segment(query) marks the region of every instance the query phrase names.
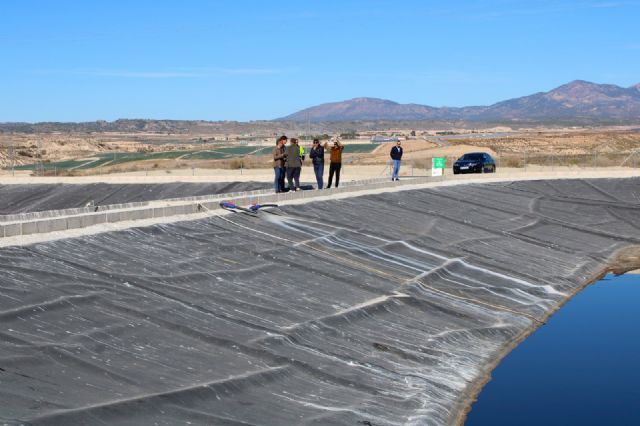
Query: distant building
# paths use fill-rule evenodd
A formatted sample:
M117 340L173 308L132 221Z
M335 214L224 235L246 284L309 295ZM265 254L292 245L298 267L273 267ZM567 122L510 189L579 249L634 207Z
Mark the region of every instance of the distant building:
M398 137L392 136L386 136L376 135L371 138L371 142L374 143L394 143L399 141L400 140Z

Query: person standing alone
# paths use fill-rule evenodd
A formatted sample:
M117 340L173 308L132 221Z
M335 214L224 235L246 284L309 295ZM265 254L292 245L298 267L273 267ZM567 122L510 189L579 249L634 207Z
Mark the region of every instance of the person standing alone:
M285 161L287 178L288 184L291 191L296 191L300 189L300 184L299 180L302 166L302 159L298 143L298 139L291 137L289 146L286 149L286 157Z
M399 181L399 171L402 157L403 153L403 149L401 146L401 142L397 140L396 146L392 147L390 153L390 157L392 158L393 164L392 181Z
M336 189L338 187L340 178L341 163L342 153L344 146L340 142L337 137L334 141L333 146L329 147L326 141L324 145L324 149L330 149L330 162L328 183L327 188L331 188L334 172L336 177L335 185Z
M317 189L319 190L323 189L323 182L324 160L324 148L320 144L318 139L314 139L313 141L311 150L309 155L312 161L315 175L317 183Z
M284 192L284 184L286 171L285 164L286 155L285 150L285 145L288 137L284 136L279 137L276 143L276 145L272 152L273 159L274 175L274 188L276 193Z

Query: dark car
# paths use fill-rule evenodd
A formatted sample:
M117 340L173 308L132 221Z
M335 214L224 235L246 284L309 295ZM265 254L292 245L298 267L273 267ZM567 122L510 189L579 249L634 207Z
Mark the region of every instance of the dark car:
M490 173L495 172L496 168L495 162L489 154L482 152L477 152L473 153L467 153L454 162L453 169L453 174L468 173Z

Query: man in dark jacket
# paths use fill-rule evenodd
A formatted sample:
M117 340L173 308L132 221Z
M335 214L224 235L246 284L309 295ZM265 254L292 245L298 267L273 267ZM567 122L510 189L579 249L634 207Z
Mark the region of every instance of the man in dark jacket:
M397 140L396 146L391 148L390 156L393 162L393 166L392 181L397 181L400 179L398 178L401 160L403 153L403 149L401 146L401 142Z
M291 137L289 146L286 149L286 157L285 162L288 185L291 191L296 191L300 189L300 185L299 181L302 163L302 158L300 152L300 148L298 144L298 139Z
M275 174L274 181L274 188L276 193L282 192L284 191L285 173L286 175L285 160L286 156L285 149L285 145L288 137L284 136L279 137L276 143L275 147L272 151L274 174Z
M323 181L324 159L324 148L320 144L318 139L314 139L311 150L309 154L313 164L314 170L315 175L317 183L317 189L319 190L323 189Z

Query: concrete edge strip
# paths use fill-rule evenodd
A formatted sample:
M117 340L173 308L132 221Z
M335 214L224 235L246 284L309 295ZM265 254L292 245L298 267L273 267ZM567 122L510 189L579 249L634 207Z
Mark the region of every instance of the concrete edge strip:
M77 209L63 210L55 213L47 212L46 217L5 223L0 223L0 240L37 234L42 234L86 228L98 225L112 224L122 222L130 223L127 227L136 226L135 221L151 220L177 216L193 215L202 212L200 205L204 206L209 210L216 210L220 208L219 201L227 199L231 199L239 205L249 205L254 202L261 203L281 203L301 199L307 200L324 196L362 191L362 189L381 188L388 186L394 187L427 180L425 178L415 178L399 182L388 181L372 183L366 181L354 182L350 185L326 191L305 191L276 194L259 191L251 191L247 193L218 194L204 197L190 197L186 199L166 200L161 200L145 203L131 203L127 205L113 205L111 209L103 211L85 211L78 214ZM4 241L0 246L5 246L8 241Z
M80 216L88 214L113 210L126 210L167 203L181 203L233 199L241 197L251 197L264 196L273 194L273 189L262 189L260 190L203 195L137 202L92 206L54 210L20 213L4 215L0 215L0 225L62 217L73 216ZM349 187L367 185L389 181L389 177L349 181L343 183L343 187Z
M431 187L467 184L508 182L512 181L550 179L544 176L490 177L483 176L482 178L459 180L446 180L439 178L425 177L409 178L394 182L388 180L366 183L367 181L328 190L248 195L239 192L240 197L217 197L206 201L188 200L151 202L145 206L66 216L60 216L28 221L0 224L0 247L30 244L45 241L131 228L196 219L226 212L220 208L219 202L224 199L232 199L237 205L246 206L252 203L276 203L282 205L341 199L357 196L418 189ZM564 179L587 178L584 176L570 176L566 177L552 177L552 179Z

